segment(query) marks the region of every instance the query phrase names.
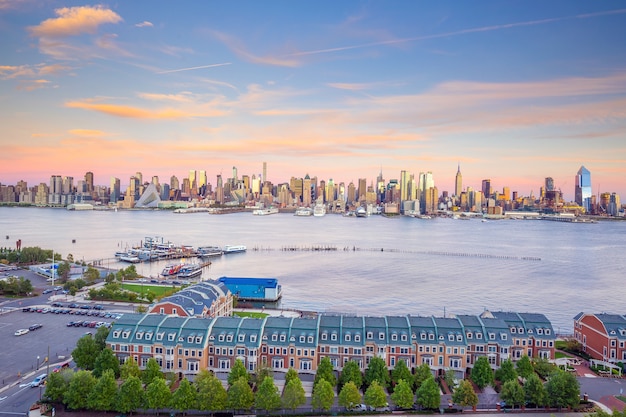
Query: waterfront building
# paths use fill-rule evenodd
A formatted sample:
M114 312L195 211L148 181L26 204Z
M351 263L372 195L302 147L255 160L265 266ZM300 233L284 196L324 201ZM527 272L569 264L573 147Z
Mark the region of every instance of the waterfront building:
M580 206L584 208L587 213L591 213L592 203L591 177L591 173L583 166L581 166L576 176L575 181L575 202Z
M612 363L621 362L626 362L626 315L612 314L603 313L597 314L581 312L574 317L574 337L581 344L583 352L589 354L592 358Z
M163 298L149 308L148 312L154 314L161 314L172 315L182 317L197 317L202 318L211 317L228 316L232 315L233 295L224 283L220 282L214 282L202 281L200 283L187 287L173 295Z
M364 371L373 357L381 357L390 370L402 360L412 369L422 364L428 364L433 372L441 375L449 369L462 379L480 356L487 356L493 369L497 369L504 360L511 359L515 362L525 355L553 359L555 336L549 321L541 314L484 311L480 316L465 315L444 317L402 316L367 317L338 314L323 314L301 317L271 316L262 319L219 316L209 318L183 317L164 314L126 314L113 324L106 342L122 363L131 355L140 366L144 367L151 356L163 366L164 371L195 375L200 369L227 372L231 369L236 359L241 359L249 371L253 371L261 364L266 364L276 372L285 372L291 367L302 373L314 374L320 361L325 357L329 358L336 371L340 371L347 362L353 359Z

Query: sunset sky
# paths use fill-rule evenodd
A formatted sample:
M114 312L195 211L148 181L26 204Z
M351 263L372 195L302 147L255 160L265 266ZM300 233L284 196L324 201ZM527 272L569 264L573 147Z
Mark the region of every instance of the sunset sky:
M369 184L382 171L386 180L399 178L401 169L414 174L431 170L439 190L454 191L454 177L460 162L464 186L480 188L482 178L489 178L497 191L507 186L523 195L538 194L546 176L551 176L567 201L574 199L574 176L582 164L592 173L593 192L617 192L626 200L626 3L619 1L314 1L171 1L137 0L106 3L42 0L0 0L0 184L13 184L24 179L31 186L48 181L51 175L73 176L76 182L92 170L97 185L108 185L111 176L119 177L124 189L137 170L148 180L156 174L163 184L173 175L183 179L190 169L205 170L213 186L219 173L228 178L236 165L239 175L261 174L263 161L268 164L268 179L276 184L307 175L348 183L364 176Z

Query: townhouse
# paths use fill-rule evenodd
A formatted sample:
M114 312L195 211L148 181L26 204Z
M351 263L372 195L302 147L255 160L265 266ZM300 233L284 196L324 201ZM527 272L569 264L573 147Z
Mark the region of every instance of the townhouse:
M165 297L151 306L147 312L151 313L173 315L184 317L209 317L228 316L232 315L233 307L233 295L223 282L213 282L203 281L185 288L170 297Z
M150 357L155 358L164 371L195 375L201 368L219 372L229 372L236 359L240 359L250 372L263 365L284 373L291 367L302 373L315 373L319 362L327 356L337 371L349 361L355 361L364 371L373 357L381 357L389 369L393 369L399 361L404 361L410 369L425 363L438 375L452 369L461 379L480 356L487 356L494 370L506 359L518 360L524 355L553 359L555 336L549 321L541 314L498 312L485 312L479 316L466 315L446 317L402 316L368 317L334 314L321 314L314 317L284 317L269 316L263 319L232 317L183 317L160 314L127 314L114 323L106 342L122 363L131 355L142 368Z
M574 337L582 346L582 350L590 355L592 358L613 363L620 362L626 362L626 316L624 315L601 313L599 314L587 313L582 312L574 317Z

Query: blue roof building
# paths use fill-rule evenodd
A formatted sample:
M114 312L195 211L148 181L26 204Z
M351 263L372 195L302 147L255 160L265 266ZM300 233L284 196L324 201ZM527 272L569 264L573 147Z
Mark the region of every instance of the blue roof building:
M217 281L225 285L232 294L240 300L245 301L259 301L274 302L281 298L282 294L282 288L278 283L277 278L248 278L226 277L220 277Z

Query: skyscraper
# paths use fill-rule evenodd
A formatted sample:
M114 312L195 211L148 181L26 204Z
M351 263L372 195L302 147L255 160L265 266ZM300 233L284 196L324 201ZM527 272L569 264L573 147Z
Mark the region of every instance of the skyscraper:
M86 172L85 177L85 181L87 188L86 192L87 191L89 193L93 192L94 188L94 176L93 172Z
M460 169L460 162L458 165L458 169L456 174L455 183L455 196L460 196L462 192L462 175Z
M482 181L482 187L481 189L484 197L489 199L492 193L490 181L490 179L485 179L483 180Z
M114 204L117 204L117 202L120 198L120 179L115 177L111 177L110 180L110 196L109 201Z
M580 206L584 208L586 212L591 212L591 201L592 197L591 182L591 176L590 171L583 166L581 166L576 176L575 181L575 202Z
M408 196L408 188L409 176L406 170L402 170L401 172L400 181L400 199L401 201L405 201L409 199Z

